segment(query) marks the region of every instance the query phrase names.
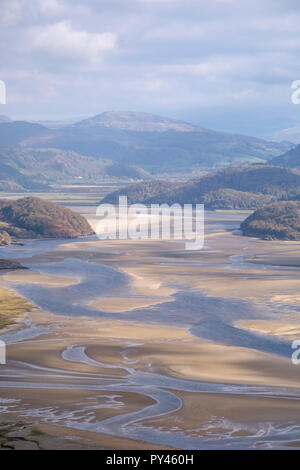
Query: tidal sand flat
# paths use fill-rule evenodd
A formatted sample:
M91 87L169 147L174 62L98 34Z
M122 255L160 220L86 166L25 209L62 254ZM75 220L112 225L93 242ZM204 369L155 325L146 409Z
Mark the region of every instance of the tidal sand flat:
M126 297L118 297L120 298L112 297L104 297L97 301L94 301L90 304L96 307L103 311L113 313L117 313L124 312L147 307L165 302L167 300L164 298L155 298L157 299L152 298Z
M38 445L64 447L74 438L80 447L112 448L113 442L120 448L172 448L195 449L228 448L284 448L300 446L300 423L299 416L300 382L299 367L291 362L291 337L277 332L293 330L296 338L299 324L299 304L295 296L300 274L297 263L287 266L279 261L288 257L300 260L300 244L271 242L241 236L237 230L245 214L220 212L206 214L206 246L198 252L186 252L183 242L112 240L102 241L92 237L80 240L30 242L21 247L5 247L6 258L17 260L28 268L24 273L1 273L1 282L39 307L29 313L24 323L0 335L7 344L7 364L0 367L0 392L1 420L26 423L29 427L38 426L48 437ZM292 295L292 302L278 302L276 295Z

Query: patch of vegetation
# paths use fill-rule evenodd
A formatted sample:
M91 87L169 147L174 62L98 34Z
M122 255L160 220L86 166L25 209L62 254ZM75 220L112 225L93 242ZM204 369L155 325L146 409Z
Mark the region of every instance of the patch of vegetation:
M241 229L244 235L258 237L266 239L293 240L300 240L300 203L290 201L288 202L280 202L268 205L259 209L249 216L241 225Z
M27 197L16 201L0 200L0 223L2 223L2 228L0 225L0 234L3 245L7 239L7 235L16 238L40 238L44 237L51 238L70 238L90 235L94 233L92 229L84 217L79 214L57 204L35 197Z
M1 224L0 227L0 246L3 246L11 244L11 238L10 236L6 231L1 228Z
M207 208L220 209L255 209L271 202L281 200L289 200L300 194L300 173L295 170L267 165L252 165L248 166L226 168L203 176L184 183L175 183L164 181L156 181L144 182L128 186L105 197L102 202L117 203L119 195L127 195L129 203L142 203L149 204L153 203L206 204Z
M0 329L5 327L14 323L14 318L18 315L30 311L34 306L28 301L14 292L0 287Z
M1 151L0 154L0 189L3 190L13 191L18 190L38 190L42 191L48 188L48 186L40 183L22 173L22 168L18 169L10 162L8 157L3 158Z
M150 174L144 170L133 166L122 163L116 163L109 159L105 158L95 158L84 155L68 150L53 148L32 148L18 147L8 148L0 147L0 189L12 191L26 189L32 191L36 190L45 191L49 190L48 184L69 183L80 182L84 181L85 183L92 182L96 183L109 179L126 180L124 181L147 179L151 178Z
M36 436L47 436L47 434L45 432L41 431L38 429L34 427L31 430L31 435L35 437Z
M166 192L172 189L178 188L181 185L172 182L157 180L153 181L150 181L133 184L119 190L113 192L104 197L101 203L105 203L116 204L119 202L119 197L123 195L127 196L128 204L137 203L143 203L148 201L148 200L156 195L164 194Z
M271 163L274 165L285 166L295 168L300 168L300 145L298 145L294 148L293 148L287 152L282 155L278 156L271 160Z
M204 195L203 202L206 208L215 210L219 209L238 210L247 210L256 209L274 201L274 197L269 195L257 194L249 192L238 191L231 189L219 189L219 190L210 192Z

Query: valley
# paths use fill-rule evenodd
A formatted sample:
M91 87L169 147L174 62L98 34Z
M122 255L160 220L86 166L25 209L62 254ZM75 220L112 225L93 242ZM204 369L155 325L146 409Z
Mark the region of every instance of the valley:
M266 162L292 149L295 145L290 142L271 142L253 137L214 131L185 122L141 112L105 112L88 119L56 128L49 128L41 124L24 121L0 120L0 191L46 191L54 184L75 184L79 182L90 184L98 184L103 181L127 182L157 178L168 179L173 178L183 180L201 175L208 171L232 165L240 165Z
M296 417L300 398L297 368L291 361L291 342L299 337L299 309L300 253L297 204L300 192L300 173L297 165L279 166L271 159L294 146L287 143L272 145L239 136L220 135L188 124L143 113L104 113L81 122L46 130L42 124L3 122L8 125L5 144L0 150L0 323L0 339L7 344L7 363L0 371L0 447L14 449L162 449L275 449L300 447L300 433ZM126 195L130 204L205 204L205 244L202 250L188 252L182 240L99 240L94 232L99 221L95 211L100 203L117 204L120 195ZM194 140L206 144L206 160L191 150ZM218 139L227 159L223 161L215 152ZM246 157L239 146L242 142L251 154ZM156 145L160 145L166 159L158 162L160 151ZM183 151L183 145L189 153L190 168ZM241 158L227 158L237 151ZM183 157L185 172L180 170ZM266 232L271 223L273 232ZM136 154L135 144L142 153ZM169 153L172 140L172 160ZM234 149L229 153L227 143Z

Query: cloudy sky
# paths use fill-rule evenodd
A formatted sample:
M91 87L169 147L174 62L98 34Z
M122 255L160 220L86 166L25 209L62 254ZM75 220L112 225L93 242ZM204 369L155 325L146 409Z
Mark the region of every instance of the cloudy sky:
M298 0L131 0L0 0L0 80L5 81L7 89L7 105L0 105L0 113L16 119L60 119L93 115L108 110L123 110L144 111L186 120L207 127L256 135L265 135L279 129L293 126L300 123L300 107L291 103L291 82L300 78L300 6Z

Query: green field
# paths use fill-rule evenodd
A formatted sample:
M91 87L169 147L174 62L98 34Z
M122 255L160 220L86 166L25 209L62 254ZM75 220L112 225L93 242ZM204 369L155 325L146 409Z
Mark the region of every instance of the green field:
M121 188L125 185L111 182L109 183L105 183L98 185L57 185L53 186L53 191L49 192L26 192L0 191L0 198L16 199L30 196L33 197L38 197L61 205L70 206L89 206L93 205L97 206L103 198L105 196L109 193Z

